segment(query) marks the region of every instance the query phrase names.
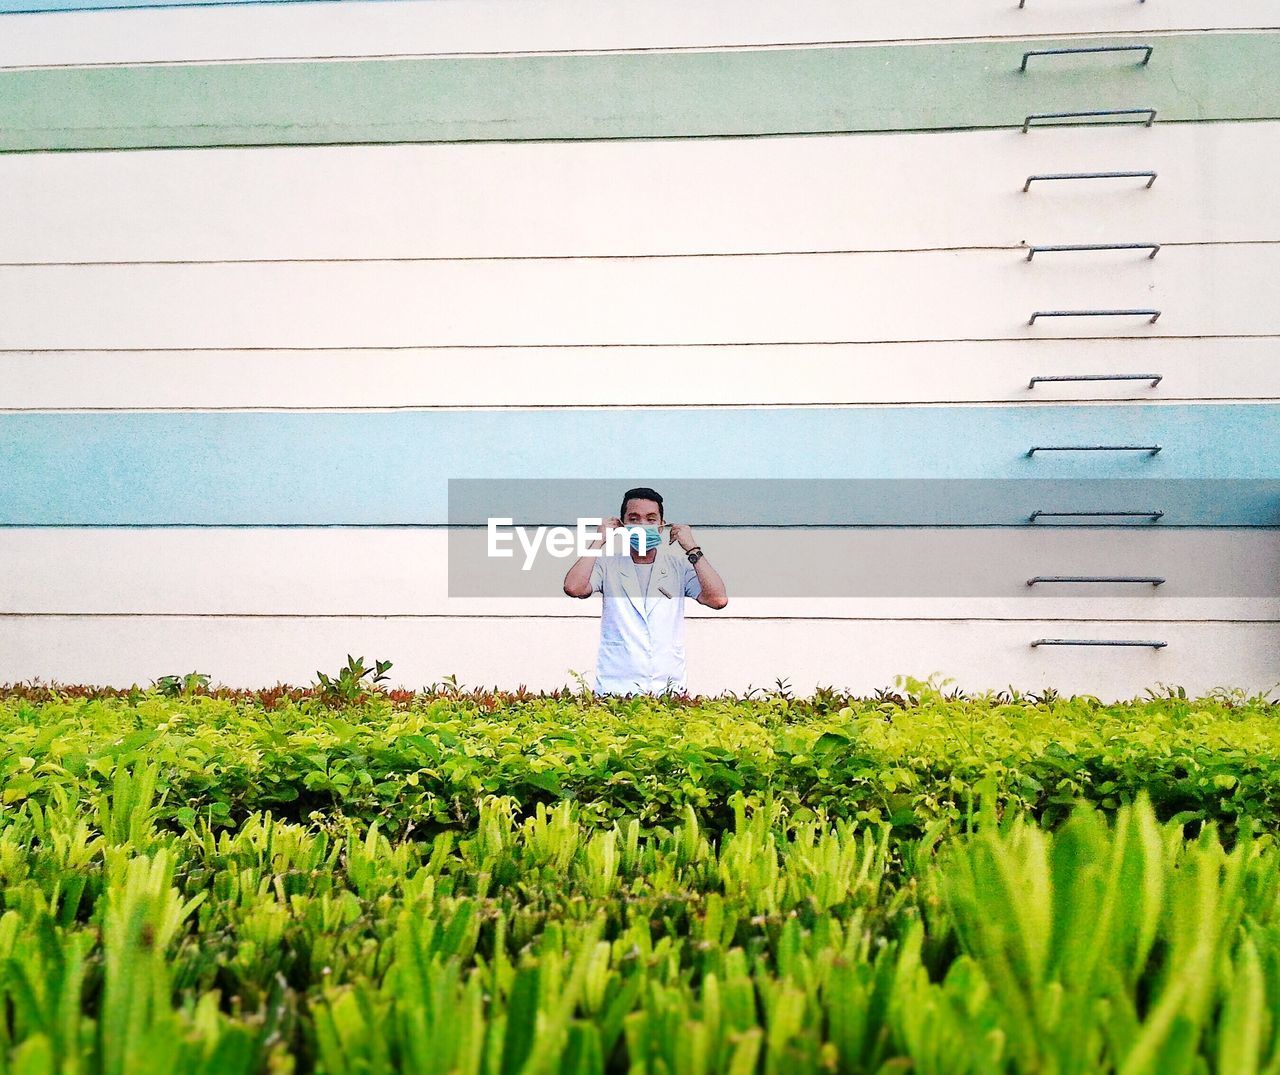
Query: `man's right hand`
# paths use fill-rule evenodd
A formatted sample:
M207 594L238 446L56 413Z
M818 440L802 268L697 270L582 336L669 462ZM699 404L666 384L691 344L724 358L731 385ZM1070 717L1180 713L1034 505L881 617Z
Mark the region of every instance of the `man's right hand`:
M597 530L597 534L592 547L601 547L604 543L606 536L611 530L619 528L623 525L619 517L614 516L605 518Z

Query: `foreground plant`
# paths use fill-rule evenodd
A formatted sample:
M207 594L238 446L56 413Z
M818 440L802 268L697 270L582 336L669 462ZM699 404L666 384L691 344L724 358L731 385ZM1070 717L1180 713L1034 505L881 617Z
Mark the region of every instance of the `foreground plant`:
M981 788L977 814L934 822L922 837L900 840L890 824L791 810L783 800L730 795L726 828L708 831L690 802L673 825L646 826L636 817L604 821L571 801L525 809L508 795L480 799L476 822L409 839L337 814L300 825L257 812L231 827L201 816L172 827L155 765L115 769L108 784L4 805L0 820L0 1072L126 1072L547 1073L682 1075L813 1072L890 1073L1280 1072L1274 999L1280 996L1280 862L1273 838L1244 823L1226 842L1215 826L1160 820L1145 795L1108 815L1083 804L1053 831L1016 809L1000 814L994 779Z

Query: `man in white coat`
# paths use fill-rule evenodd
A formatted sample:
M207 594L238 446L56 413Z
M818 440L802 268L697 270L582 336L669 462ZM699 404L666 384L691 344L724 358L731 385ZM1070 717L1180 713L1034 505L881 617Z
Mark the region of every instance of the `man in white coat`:
M724 582L706 558L688 525L665 523L662 496L649 487L637 487L624 493L619 516L605 519L590 547L600 550L609 532L622 526L632 530L627 551L611 555L605 553L580 557L565 574L564 593L584 600L596 592L603 594L601 632L596 671L595 693L604 694L683 692L687 689L684 638L684 600L690 596L709 608L722 609L729 603Z

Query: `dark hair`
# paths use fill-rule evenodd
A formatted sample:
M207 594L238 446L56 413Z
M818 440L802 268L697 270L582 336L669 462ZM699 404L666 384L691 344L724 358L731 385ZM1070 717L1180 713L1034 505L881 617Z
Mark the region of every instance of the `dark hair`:
M648 487L638 487L627 490L623 496L618 519L625 521L626 510L628 502L632 499L639 499L652 500L658 504L660 519L664 518L663 507L663 497L653 489Z

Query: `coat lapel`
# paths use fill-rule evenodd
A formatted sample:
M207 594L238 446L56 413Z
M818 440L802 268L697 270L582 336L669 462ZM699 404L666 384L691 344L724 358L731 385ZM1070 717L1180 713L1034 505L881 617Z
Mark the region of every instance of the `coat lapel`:
M642 595L640 591L638 575L628 552L620 557L618 569L618 574L622 589L635 609L643 617L647 618Z

